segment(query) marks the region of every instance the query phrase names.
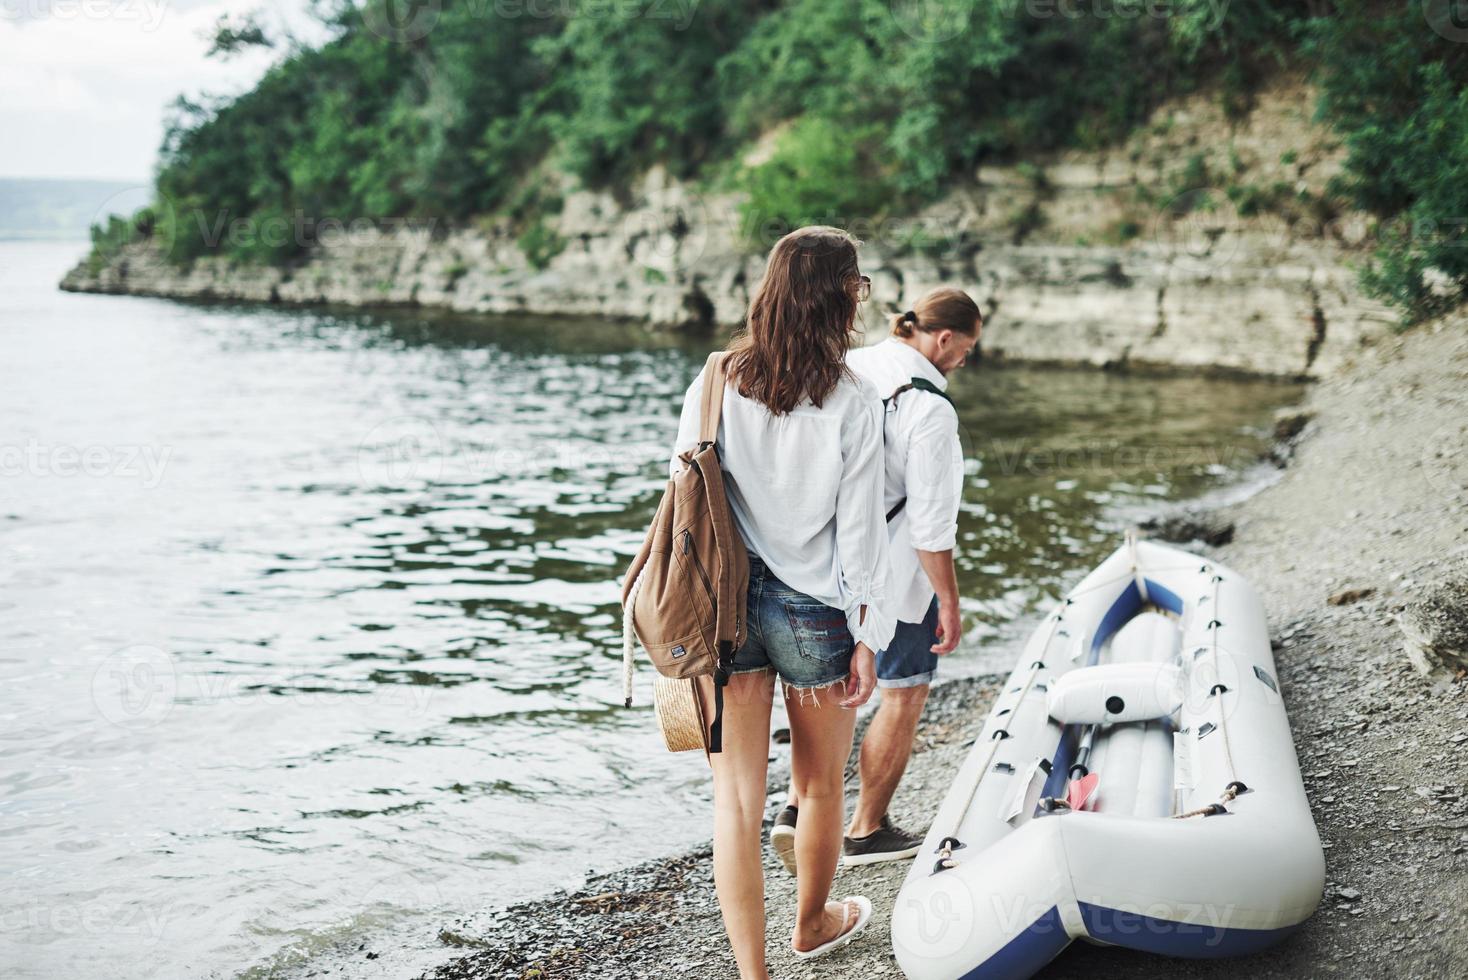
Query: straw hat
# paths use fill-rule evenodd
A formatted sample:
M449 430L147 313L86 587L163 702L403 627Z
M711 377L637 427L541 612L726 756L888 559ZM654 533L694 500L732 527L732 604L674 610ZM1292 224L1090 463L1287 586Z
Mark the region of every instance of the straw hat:
M692 679L675 679L659 675L654 678L654 701L657 720L668 749L675 752L706 748L706 728L704 724L702 704Z

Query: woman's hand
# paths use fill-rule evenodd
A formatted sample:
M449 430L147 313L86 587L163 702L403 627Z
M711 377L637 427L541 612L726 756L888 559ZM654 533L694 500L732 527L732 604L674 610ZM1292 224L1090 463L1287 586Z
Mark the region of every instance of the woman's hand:
M858 642L852 655L850 673L845 685L848 696L839 703L844 708L855 708L867 703L875 690L877 678L874 652L866 644Z

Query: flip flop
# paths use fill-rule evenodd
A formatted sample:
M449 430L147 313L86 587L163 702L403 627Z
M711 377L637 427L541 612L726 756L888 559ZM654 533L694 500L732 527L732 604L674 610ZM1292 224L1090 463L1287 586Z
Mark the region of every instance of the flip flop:
M843 907L843 931L831 940L813 949L806 951L796 950L792 944L791 951L797 959L808 960L825 955L853 941L864 931L871 921L873 910L871 902L863 896L848 896L841 900ZM856 903L858 910L856 922L848 929L844 928L850 916L850 909L848 903Z

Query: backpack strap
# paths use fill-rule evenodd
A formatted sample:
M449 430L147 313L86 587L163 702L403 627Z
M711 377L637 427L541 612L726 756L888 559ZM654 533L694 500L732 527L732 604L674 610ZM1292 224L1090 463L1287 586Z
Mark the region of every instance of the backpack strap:
M717 351L710 354L705 365L705 376L702 397L700 431L699 437L700 447L716 443L721 418L723 395L727 382L727 352Z
M722 751L724 689L728 685L734 654L734 640L738 630L733 617L738 597L733 594L734 584L729 574L719 574L715 636L718 661L714 674L714 715L709 727L708 752L717 753ZM723 395L727 384L727 352L715 351L706 361L700 427L699 450L715 446L721 420ZM716 518L710 523L714 533L716 550L722 555L728 554L730 539L735 532ZM710 481L717 481L719 494L723 493L721 472L712 476L704 474L705 493L711 492ZM712 506L711 513L719 513Z
M882 402L885 407L895 403L899 395L905 391L915 389L929 392L937 395L953 405L952 399L947 393L927 379L920 377L912 377L908 383L897 388Z
M954 404L950 396L940 388L926 378L914 376L905 384L898 387L886 398L882 402L884 409L895 404L899 395L907 390L920 390L935 394L947 401L950 405ZM903 510L907 502L907 498L903 497L886 513L886 522L890 524Z

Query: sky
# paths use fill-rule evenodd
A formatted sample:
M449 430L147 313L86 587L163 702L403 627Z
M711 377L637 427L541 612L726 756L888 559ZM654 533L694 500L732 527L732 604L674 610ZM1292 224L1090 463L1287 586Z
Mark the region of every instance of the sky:
M97 178L149 184L162 135L165 109L180 94L234 94L248 89L279 54L269 50L252 51L228 61L206 59L207 37L219 17L258 9L266 26L288 25L302 38L321 38L325 32L307 16L308 0L0 0L0 157L0 177Z

